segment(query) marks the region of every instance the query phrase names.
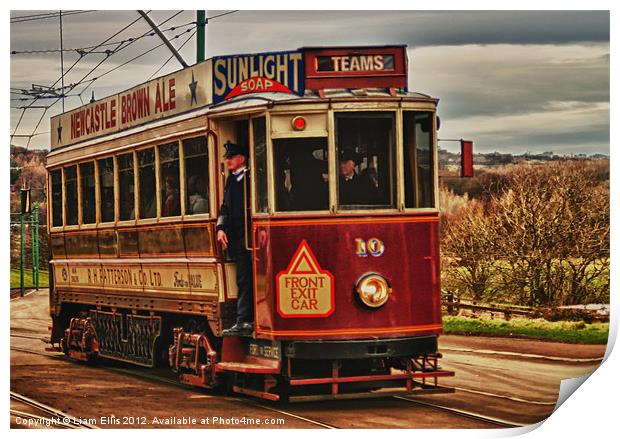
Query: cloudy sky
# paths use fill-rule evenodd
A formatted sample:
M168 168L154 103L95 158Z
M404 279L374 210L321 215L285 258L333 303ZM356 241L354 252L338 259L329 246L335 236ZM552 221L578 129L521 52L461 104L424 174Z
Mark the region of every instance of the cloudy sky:
M372 11L364 12L304 12L242 11L215 17L228 11L208 11L207 15L214 18L207 27L207 56L215 55L295 49L299 47L321 45L407 44L409 59L409 88L440 98L439 112L442 122L440 138L473 138L477 151L581 153L609 153L609 14L605 12L574 11L526 12L431 12ZM103 61L86 79L100 77L87 89L88 82L75 88L70 94L82 93L82 100L89 101L92 91L100 98L145 81L154 74L159 76L180 68L174 59L161 68L171 54L163 46L111 72L115 68L161 43L156 37L146 37L108 56L104 52L86 55L68 74L65 83L77 82ZM64 48L81 48L98 44L125 27L139 16L135 11L100 11L67 16L63 20ZM11 54L11 88L29 89L32 84L51 85L60 77L59 52ZM59 49L58 18L11 23L11 51ZM194 32L183 32L192 26L181 27L195 19L195 11L183 11L161 26L168 36L178 48ZM33 137L30 146L44 148L49 146L49 117L63 111L58 103L46 111L37 132L43 134ZM31 134L45 109L33 108L25 112L16 134ZM109 41L114 42L141 35L148 30L146 23L140 20ZM11 128L12 134L26 104L21 95L12 93ZM195 61L195 40L194 36L180 51L189 63ZM179 11L154 11L149 14L160 24ZM65 99L66 110L80 106L80 97L75 96ZM80 57L76 52L65 52L65 69ZM12 11L11 18L34 14L40 11ZM12 144L25 145L27 139L15 137ZM37 101L36 106L52 104L54 100ZM456 146L446 143L441 146L451 149Z

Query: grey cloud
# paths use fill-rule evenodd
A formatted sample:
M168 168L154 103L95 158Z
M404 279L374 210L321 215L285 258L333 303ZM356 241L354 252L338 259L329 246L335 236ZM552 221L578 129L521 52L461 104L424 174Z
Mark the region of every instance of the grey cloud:
M315 45L407 44L410 49L410 88L441 98L442 134L475 136L477 150L504 150L512 152L553 150L600 152L609 151L609 111L600 110L607 118L587 113L594 104L609 102L609 13L605 11L368 11L242 11L211 21L207 28L207 55L283 50ZM65 47L81 47L99 43L137 17L136 11L103 11L65 17ZM145 81L171 54L163 47L95 82L94 88L97 99ZM16 55L11 57L11 87L28 87L32 82L50 84L60 75L58 54L41 55ZM53 19L11 25L11 50L58 48L58 26ZM159 43L156 37L148 37L105 61L95 74L100 74ZM67 77L67 82L76 81L101 59L101 55L90 55ZM30 133L42 113L33 110L26 113L19 132ZM571 121L580 121L579 128L563 129L561 111L556 106L571 106ZM462 120L472 117L476 120L498 121L494 130L478 130ZM139 20L135 25L113 39L117 40L144 33L149 27ZM178 25L195 19L195 11L185 11L168 24ZM195 47L192 41L181 52L190 63L194 61ZM49 116L60 112L59 104L46 115L38 131L48 131ZM514 128L511 115L531 115L532 127L529 119ZM159 24L174 11L155 11L151 14ZM173 59L158 75L163 75L180 67ZM48 143L48 135L38 136L32 145L45 147ZM78 98L68 98L67 109L80 105ZM20 114L20 110L11 110L12 128ZM555 128L548 130L537 119L550 121ZM66 54L65 65L76 60L76 54ZM12 15L24 15L35 11L13 11ZM208 11L210 17L224 11Z

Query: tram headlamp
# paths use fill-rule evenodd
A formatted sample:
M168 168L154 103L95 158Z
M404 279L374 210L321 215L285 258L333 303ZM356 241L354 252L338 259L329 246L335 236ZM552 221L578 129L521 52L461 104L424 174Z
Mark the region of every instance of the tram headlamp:
M306 127L306 119L302 116L296 116L291 120L291 124L294 130L299 131L303 131Z
M371 273L363 276L359 279L356 285L356 291L361 301L367 306L373 308L378 308L384 305L387 301L392 291L386 279L380 275L375 273Z

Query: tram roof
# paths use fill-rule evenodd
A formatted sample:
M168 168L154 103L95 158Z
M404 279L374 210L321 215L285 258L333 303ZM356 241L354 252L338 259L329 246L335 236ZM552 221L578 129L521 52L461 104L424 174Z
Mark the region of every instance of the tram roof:
M303 96L298 96L285 93L272 92L241 96L232 100L213 105L209 107L210 112L214 112L238 110L273 103L281 104L288 103L312 103L327 102L333 99L351 99L374 98L407 98L438 102L438 99L419 92L411 92L399 90L392 94L383 89L374 89L332 89L324 90L324 98L314 93L307 93Z

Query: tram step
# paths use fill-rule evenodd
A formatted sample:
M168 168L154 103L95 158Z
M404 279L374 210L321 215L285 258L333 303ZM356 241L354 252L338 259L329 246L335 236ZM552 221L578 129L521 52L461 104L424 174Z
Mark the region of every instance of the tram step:
M244 373L267 374L272 374L281 372L279 367L273 367L256 364L249 363L235 362L221 362L217 364L217 368L222 371L231 371Z

